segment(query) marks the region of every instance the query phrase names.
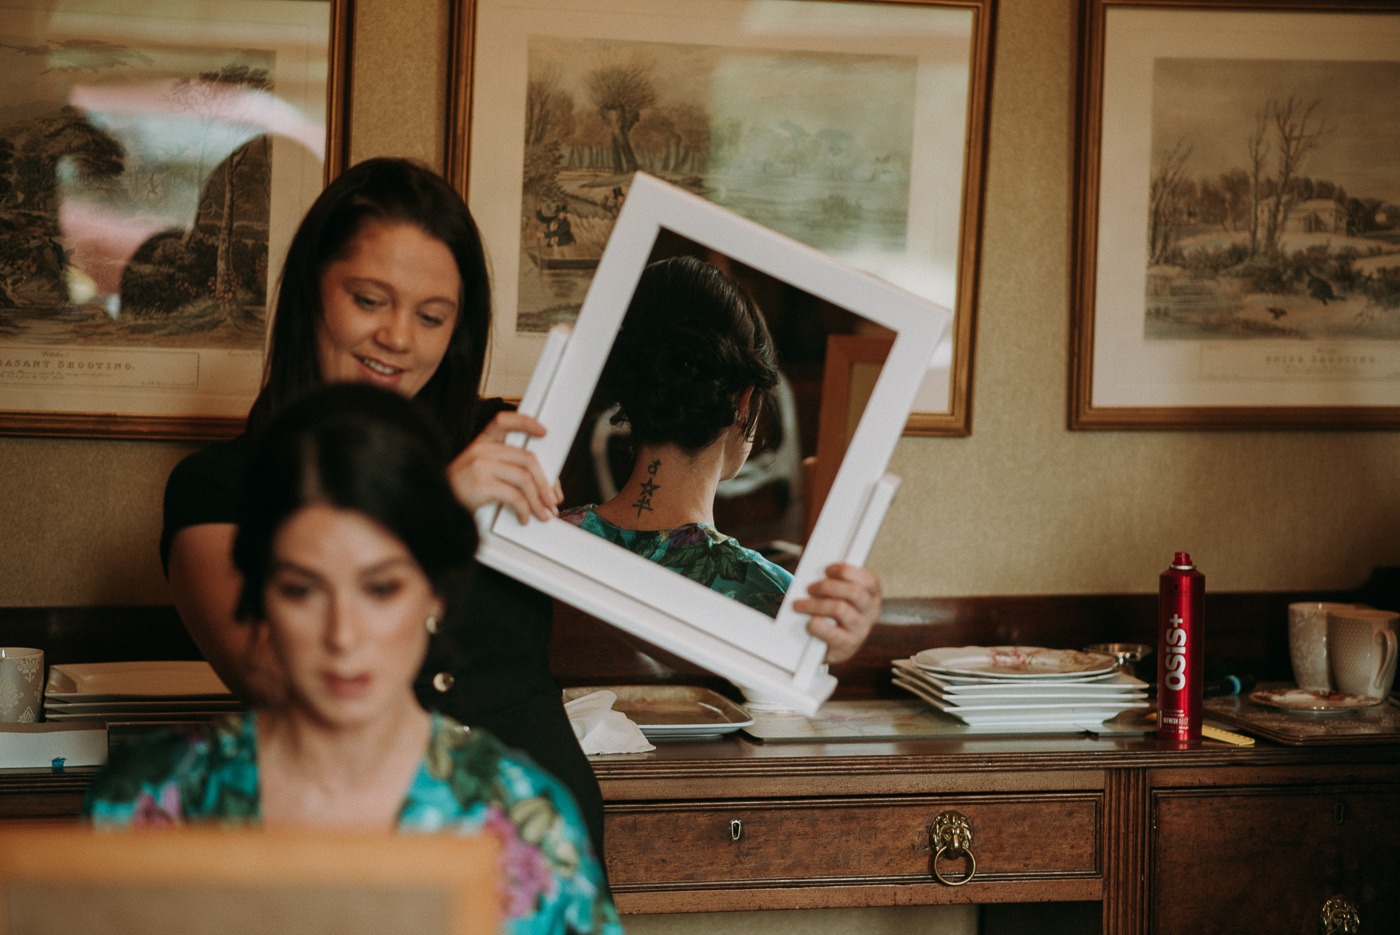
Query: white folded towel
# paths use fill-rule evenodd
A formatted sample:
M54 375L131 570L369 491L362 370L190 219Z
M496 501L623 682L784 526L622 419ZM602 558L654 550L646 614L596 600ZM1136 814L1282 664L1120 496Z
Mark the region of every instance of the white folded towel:
M585 755L645 752L656 749L646 738L637 724L620 711L611 710L616 698L615 693L602 688L566 703L564 708Z

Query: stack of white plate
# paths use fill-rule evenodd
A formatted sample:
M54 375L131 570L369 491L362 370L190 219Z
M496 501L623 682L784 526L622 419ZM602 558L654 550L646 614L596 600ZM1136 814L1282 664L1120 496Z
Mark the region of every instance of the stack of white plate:
M1147 708L1147 683L1119 670L1114 657L1077 651L1017 646L968 646L927 649L910 658L893 660L893 682L939 710L972 726L999 732L1049 732L1091 730L1127 710Z
M50 666L44 700L45 721L88 720L115 721L155 721L192 719L238 710L242 707L206 661L140 661L111 663L57 664Z

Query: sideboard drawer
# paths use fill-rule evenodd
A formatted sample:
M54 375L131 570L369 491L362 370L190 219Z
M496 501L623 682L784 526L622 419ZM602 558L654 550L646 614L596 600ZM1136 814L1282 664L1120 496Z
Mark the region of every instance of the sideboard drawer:
M739 800L726 802L608 803L609 877L615 888L728 884L932 883L930 826L939 814L951 811L964 815L972 829L969 850L976 863L975 881L1097 878L1101 873L1100 846L1101 792L1076 793L787 800ZM968 859L943 856L938 863L939 872L954 883L960 882L972 864Z
M1152 798L1153 845L1153 922L1157 932L1323 932L1326 906L1335 899L1358 914L1361 934L1400 932L1400 788L1393 784L1321 788L1273 786L1227 790L1204 788L1154 790Z

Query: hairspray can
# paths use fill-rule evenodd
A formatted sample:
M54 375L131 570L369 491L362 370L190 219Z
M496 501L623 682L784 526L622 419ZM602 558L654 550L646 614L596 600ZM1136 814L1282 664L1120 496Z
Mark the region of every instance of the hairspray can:
M1157 735L1162 743L1177 747L1195 746L1200 741L1202 721L1203 615L1204 575L1193 565L1189 552L1176 552L1171 566L1161 574L1159 588L1159 641L1158 652Z

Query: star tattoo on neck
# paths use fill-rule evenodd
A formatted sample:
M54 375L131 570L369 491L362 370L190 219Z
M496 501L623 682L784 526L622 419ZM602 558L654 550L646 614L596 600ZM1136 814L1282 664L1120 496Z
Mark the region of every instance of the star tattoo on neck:
M642 482L638 499L631 506L636 509L639 519L644 511L652 511L652 496L661 487L653 482L660 465L660 459L655 459L647 465L648 478Z

